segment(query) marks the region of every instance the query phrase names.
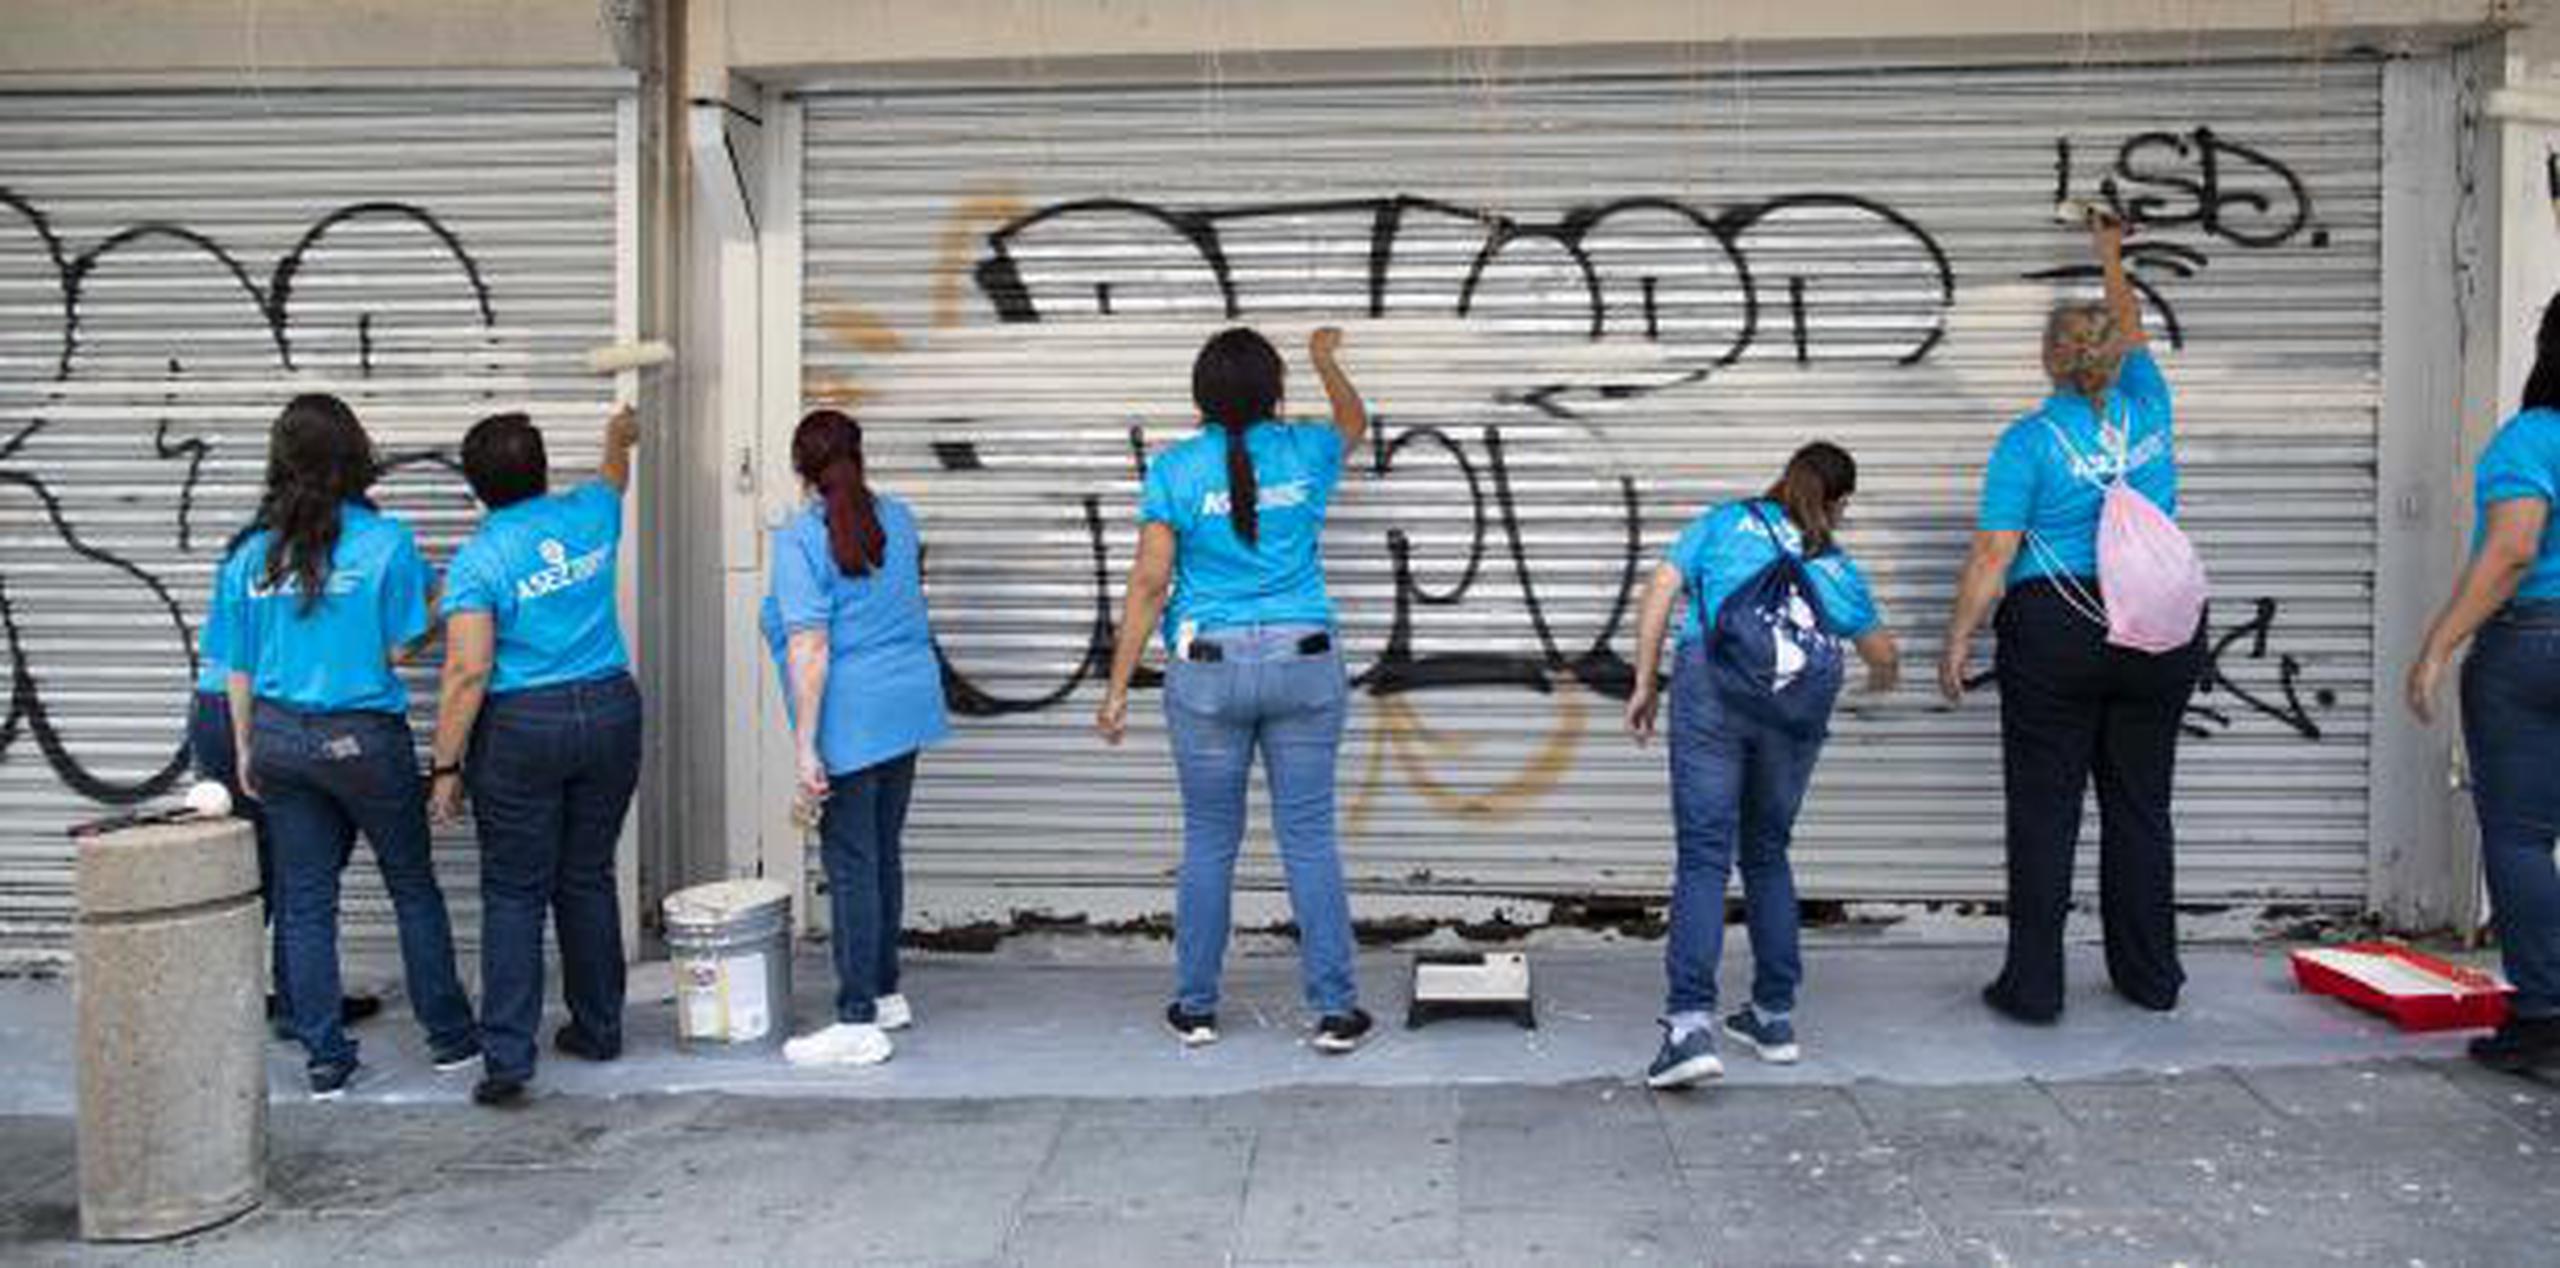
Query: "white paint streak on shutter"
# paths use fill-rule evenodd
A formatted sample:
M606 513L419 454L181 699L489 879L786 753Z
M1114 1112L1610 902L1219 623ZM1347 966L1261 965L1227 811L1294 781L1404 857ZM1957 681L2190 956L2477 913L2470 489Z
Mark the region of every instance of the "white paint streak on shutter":
M557 472L591 471L608 382L583 372L583 351L614 336L616 92L599 88L494 87L411 89L386 79L380 87L234 93L134 92L0 95L0 182L21 204L0 209L0 574L12 636L0 653L16 687L0 763L0 957L57 953L68 945L73 857L63 827L180 786L192 645L220 549L255 506L269 422L294 390L336 390L353 403L386 457L409 460L377 489L381 503L410 521L439 565L477 517L459 474L437 466L481 413L525 407L549 433ZM439 837L437 867L466 944L476 931L477 865L468 835ZM351 942L388 944L391 914L361 846L345 900ZM432 662L411 675L421 743L432 715Z
M1984 460L2001 426L2043 394L2036 339L2056 285L2028 275L2088 260L2081 237L2054 224L2060 141L2070 145L2069 193L2093 197L2110 171L2154 223L2138 235L2140 275L2173 307L2184 346L2162 354L2177 395L2186 520L2215 572L2219 682L2199 700L2180 775L2181 894L2362 899L2379 315L2379 68L2362 62L1587 78L1098 89L845 92L806 99L804 356L809 395L856 402L881 481L914 499L928 528L936 627L954 665L982 692L1033 707L973 719L924 768L907 857L924 886L1013 886L1021 907L1076 910L1080 887L1166 885L1179 850L1178 804L1154 691L1140 695L1128 748L1107 752L1090 735L1100 664L1076 682L1100 602L1116 600L1135 539L1132 428L1154 449L1187 432L1189 357L1227 307L1286 340L1297 412L1322 411L1301 343L1314 323L1341 322L1392 469L1363 461L1340 493L1328 539L1330 575L1354 672L1375 671L1400 620L1391 541L1410 544L1409 692L1359 695L1340 767L1346 866L1365 889L1472 894L1662 893L1672 849L1664 759L1624 738L1608 665L1633 651L1626 570L1644 571L1702 504L1758 489L1801 440L1845 442L1864 466L1849 539L1905 642L1904 689L1841 717L1794 845L1808 896L1998 896L2002 847L1996 701L1938 709L1930 675ZM1245 874L1268 885L1277 873L1258 809ZM1108 590L1099 595L1085 507L1098 511ZM1640 547L1630 555L1623 496L1640 498ZM1449 675L1518 679L1517 685L1429 685ZM1128 200L1028 222L1081 200ZM1464 278L1493 252L1470 303Z

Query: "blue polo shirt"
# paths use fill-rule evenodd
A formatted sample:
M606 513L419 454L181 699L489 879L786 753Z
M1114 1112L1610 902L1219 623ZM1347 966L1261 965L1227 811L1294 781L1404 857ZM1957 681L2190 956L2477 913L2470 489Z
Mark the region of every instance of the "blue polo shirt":
M2106 396L2113 428L2104 428L2087 398L2060 391L2006 429L1990 458L1983 485L1977 527L1984 531L2024 531L2032 537L2020 550L2006 577L2010 585L2058 573L2091 578L2097 574L2097 536L2106 487L2121 467L2129 484L2174 518L2177 493L2170 390L2154 357L2146 346L2138 346L2124 357L2115 386Z
M2476 514L2472 548L2475 555L2486 538L2489 508L2496 503L2522 499L2539 499L2551 510L2540 540L2537 560L2518 590L2516 597L2533 600L2560 600L2560 411L2536 408L2519 412L2502 427L2474 469Z
M1148 465L1139 512L1141 523L1164 523L1176 533L1175 576L1164 633L1168 648L1177 645L1183 626L1198 634L1274 623L1331 626L1333 614L1325 584L1321 537L1331 497L1344 467L1343 439L1332 426L1265 421L1246 429L1245 442L1257 480L1257 543L1247 546L1232 527L1226 465L1229 436L1225 427L1209 426L1157 455Z
M1778 503L1766 499L1713 505L1689 522L1664 559L1684 577L1688 597L1679 637L1682 642L1700 636L1700 610L1711 624L1725 599L1778 558L1779 552L1802 556L1802 535ZM1804 565L1822 612L1824 629L1842 638L1857 638L1878 627L1881 617L1866 579L1847 553L1835 547ZM1752 514L1755 505L1768 524Z
M778 665L786 662L788 636L806 630L824 630L828 637L829 669L817 731L819 756L831 776L852 773L939 742L949 734L939 661L934 649L920 575L920 536L912 513L902 500L874 491L875 507L886 540L883 561L864 577L845 576L832 557L823 503L807 505L772 536L771 591L763 603L759 622ZM786 670L783 698L792 700Z
M231 611L220 659L250 676L255 696L305 711L405 712L408 694L389 663L392 650L423 635L429 626L426 598L431 576L408 527L400 521L350 501L341 508L342 523L324 596L306 612L298 583L288 575L271 589L264 580L272 534L262 529L248 538L223 565L214 609Z
M490 691L503 693L590 681L624 672L629 664L616 612L616 561L622 522L622 497L604 482L589 482L565 493L533 497L490 512L449 564L441 605L444 616L481 611L492 615L496 636Z

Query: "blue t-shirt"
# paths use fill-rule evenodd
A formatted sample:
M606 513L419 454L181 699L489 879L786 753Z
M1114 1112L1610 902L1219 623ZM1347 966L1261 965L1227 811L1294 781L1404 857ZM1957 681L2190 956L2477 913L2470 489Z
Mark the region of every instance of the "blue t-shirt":
M2496 503L2521 499L2540 499L2551 510L2539 543L2537 560L2516 593L2520 599L2560 600L2560 411L2527 408L2506 422L2480 459L2475 470L2476 519L2472 547L2475 555L2485 540L2489 508Z
M431 577L408 526L354 502L345 503L325 595L306 613L299 585L289 574L271 588L264 583L271 533L262 530L252 536L224 563L214 610L231 609L220 659L250 677L255 697L307 711L406 712L407 693L389 663L392 650L423 635L429 627L426 599Z
M760 625L778 664L786 662L788 636L803 630L823 630L828 634L829 668L817 731L819 757L831 775L849 774L936 743L949 734L939 661L932 642L920 573L920 540L913 514L901 500L875 491L875 509L886 540L882 562L864 577L845 576L832 557L823 503L806 507L773 534L771 590L760 611ZM786 670L783 697L792 700Z
M1711 624L1725 599L1776 559L1780 551L1802 556L1802 535L1779 504L1765 499L1713 505L1689 522L1664 559L1683 576L1686 587L1681 642L1700 636L1700 611ZM1860 637L1877 627L1880 617L1868 583L1853 561L1836 545L1805 565L1828 631L1844 638ZM1755 505L1768 524L1751 512Z
M592 481L566 493L530 498L491 512L450 563L441 604L443 615L481 611L492 615L496 636L491 692L501 693L590 681L622 672L629 666L616 611L616 560L622 522L622 497L606 484Z
M2008 572L2009 585L2057 573L2093 578L2097 571L2097 537L2106 486L2122 469L2129 484L2174 518L2176 513L2177 481L2169 387L2148 347L2137 347L2124 357L2116 385L2106 398L2113 425L2104 428L2089 401L2075 393L2059 392L2009 426L1997 444L1985 474L1977 526L1984 531L2023 531L2029 535Z
M1343 439L1332 426L1273 422L1248 427L1244 437L1257 480L1257 543L1247 547L1232 528L1226 467L1228 432L1213 425L1158 454L1148 465L1139 513L1141 523L1165 523L1177 536L1174 585L1163 636L1174 647L1184 626L1197 633L1273 624L1331 625L1332 611L1325 584L1321 538L1330 500L1345 465Z

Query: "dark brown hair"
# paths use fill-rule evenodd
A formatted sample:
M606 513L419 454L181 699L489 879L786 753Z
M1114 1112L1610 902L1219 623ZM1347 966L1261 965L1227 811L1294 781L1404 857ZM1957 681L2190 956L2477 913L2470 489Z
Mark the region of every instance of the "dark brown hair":
M2536 356L2522 395L2522 408L2560 409L2560 294L2556 294L2546 305L2538 330Z
M1226 466L1229 486L1230 522L1236 536L1250 549L1258 543L1258 481L1245 440L1249 427L1272 418L1282 397L1284 369L1280 355L1264 337L1248 327L1232 327L1212 337L1195 358L1192 394L1205 422L1226 431Z
M1804 552L1810 558L1832 549L1838 503L1856 490L1857 470L1853 457L1842 447L1827 441L1816 441L1803 446L1792 455L1778 481L1770 487L1766 496L1780 504L1802 535Z
M866 480L861 429L854 419L836 409L817 409L802 418L792 440L792 460L796 474L818 491L824 502L832 557L842 573L857 577L869 574L885 557L885 536Z
M349 406L334 395L313 393L296 396L285 406L272 427L264 493L252 525L272 532L261 574L263 586L273 589L290 577L298 589L300 609L307 614L316 609L324 597L342 527L342 504L363 499L379 472L371 441Z

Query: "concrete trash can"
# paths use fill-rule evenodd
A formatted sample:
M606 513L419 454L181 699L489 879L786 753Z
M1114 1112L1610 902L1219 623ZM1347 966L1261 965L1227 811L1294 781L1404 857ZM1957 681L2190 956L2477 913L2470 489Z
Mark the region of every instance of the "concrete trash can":
M744 1053L777 1049L788 1035L791 1016L791 892L773 881L749 879L710 883L679 891L663 901L664 926L675 978L679 1049L699 1053Z
M78 839L74 978L77 1040L79 1224L83 1238L94 1241L153 1240L183 1235L236 1217L261 1202L266 1161L267 1089L265 1061L263 929L254 836L245 820L216 817L145 824Z

